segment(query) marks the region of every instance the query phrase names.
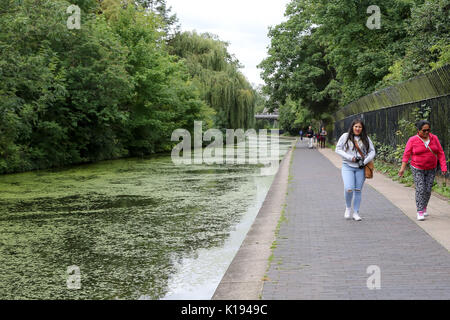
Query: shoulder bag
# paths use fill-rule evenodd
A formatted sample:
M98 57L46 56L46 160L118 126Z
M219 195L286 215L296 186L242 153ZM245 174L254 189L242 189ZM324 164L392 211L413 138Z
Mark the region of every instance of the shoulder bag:
M373 177L374 166L374 162L372 161L371 161L367 164L366 164L364 168L365 172L365 177L368 179L372 179ZM354 144L360 154L362 158L366 158L365 157L356 141L353 141Z

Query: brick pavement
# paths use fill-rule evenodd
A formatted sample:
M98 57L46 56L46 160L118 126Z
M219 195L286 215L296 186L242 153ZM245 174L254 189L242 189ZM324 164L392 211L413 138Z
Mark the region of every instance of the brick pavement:
M343 185L340 170L316 150L307 150L305 141L299 141L293 155L293 160L290 173L292 180L289 185L286 201L286 221L282 223L273 252L273 259L267 273L268 280L263 283L262 299L386 299L450 299L450 253L376 190L365 183L360 214L364 220L360 222L344 219L345 206ZM380 289L370 290L367 286L367 281L371 274L367 273L368 266L378 266L380 270Z

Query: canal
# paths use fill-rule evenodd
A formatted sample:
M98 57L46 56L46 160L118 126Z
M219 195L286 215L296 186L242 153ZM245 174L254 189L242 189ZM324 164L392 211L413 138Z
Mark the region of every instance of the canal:
M157 155L148 158L107 161L57 170L50 170L0 176L0 299L210 299L243 240L264 200L274 176L261 175L261 165L209 165L175 166L169 155ZM280 160L292 145L293 140L280 137ZM74 277L78 277L77 287L71 287Z

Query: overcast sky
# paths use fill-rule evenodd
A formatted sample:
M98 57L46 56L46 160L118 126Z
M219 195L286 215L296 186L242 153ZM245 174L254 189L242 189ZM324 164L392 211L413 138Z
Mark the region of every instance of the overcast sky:
M166 0L167 5L172 8L172 12L177 15L182 31L190 31L195 30L199 33L208 32L218 35L220 40L229 42L228 51L236 57L244 67L241 71L251 83L256 85L263 84L260 74L261 70L256 67L267 55L267 47L270 43L270 39L267 36L269 26L275 26L284 20L285 7L289 0Z

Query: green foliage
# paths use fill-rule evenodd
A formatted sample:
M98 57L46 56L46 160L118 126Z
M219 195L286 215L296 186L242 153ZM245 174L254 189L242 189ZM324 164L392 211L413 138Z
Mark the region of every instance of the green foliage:
M395 147L390 145L385 145L378 141L376 136L374 133L371 137L371 141L372 140L377 153L377 158L384 162L393 164L397 165L401 165L403 155L407 142L409 138L417 133L417 130L415 124L420 120L425 120L429 118L432 109L425 104L423 104L420 108L418 107L411 112L412 120L406 119L400 119L398 122L398 130L396 131L397 143Z
M417 132L415 125L416 122L414 122L404 119L400 119L398 122L398 126L399 128L395 134L396 134L398 143L405 145L406 145L407 140Z
M269 35L272 39L272 44L269 50L269 57L262 61L259 67L263 69L262 77L266 83L263 91L271 97L267 104L272 109L286 102L288 96L295 100L301 99L304 106L317 115L323 112L332 112L337 106L337 100L340 95L340 91L335 80L335 71L326 62L324 48L316 39L315 34L309 35L301 35L304 31L297 24L300 17L293 14L288 21L277 26L269 31Z
M374 145L374 147L376 151L376 158L388 163L392 163L401 164L401 158L403 154L404 146L400 145L394 148L393 146L383 144L378 141L375 134L371 135L371 139Z
M434 70L442 67L445 65L450 64L450 45L448 42L447 44L443 41L439 41L439 42L431 47L430 50L433 56L438 56L438 58L436 62L430 62L430 67Z
M399 168L398 164L389 163L378 158L378 154L376 158L378 159L374 160L375 166L376 171L380 173L385 174L393 180L398 182L404 184L409 187L414 187L414 181L411 170L408 166L404 173L403 177L399 177L398 174ZM445 197L450 198L450 188L446 184L446 182L439 183L435 181L432 190L433 191Z
M445 182L441 184L442 185L436 184L434 185L432 190L439 194L448 198L450 198L450 187L447 186Z
M231 55L227 52L227 43L220 41L216 36L207 33L201 34L194 32L183 32L175 36L170 42L170 52L175 55L179 56L186 65L195 85L200 88L200 93L204 101L215 110L215 125L219 128L227 128L234 129L241 128L246 129L254 126L254 121L256 94L254 90L243 75L239 70L239 62Z
M99 9L99 1L97 0L69 0L70 4L76 5L79 6L83 13L93 13L98 11Z
M377 158L374 162L376 171L386 175L392 179L392 180L397 181L408 186L414 186L414 182L412 174L410 168L406 168L403 177L399 177L398 174L399 168L398 164L394 164L387 162L384 161Z
M187 66L169 53L166 44L165 22L158 14L147 12L131 1L107 0L100 2L92 0L79 0L70 2L62 0L49 1L22 0L18 7L16 0L5 0L0 3L0 76L0 173L31 170L133 155L141 155L170 150L172 143L170 139L172 131L178 128L193 128L194 119L211 123L212 111L201 99L199 89L192 81ZM65 12L72 3L79 5L82 9L80 29L69 30L66 23L69 15ZM240 99L245 101L246 97L242 92Z
M296 115L297 104L288 97L288 99L285 104L280 106L279 111L279 118L280 128L285 131L291 133L289 134L294 135L298 134L298 127L295 125Z
M37 6L33 0L23 0L21 6L4 8L0 16L0 45L2 52L0 63L2 67L2 81L0 85L0 103L5 127L9 127L7 144L2 144L0 153L4 154L2 172L17 171L55 166L116 156L122 154L122 147L112 129L119 124L124 115L119 108L122 96L128 95L132 87L126 72L125 58L126 50L117 40L103 19L96 19L85 17L81 30L68 30L66 24L67 19L66 10L70 3L65 1L41 1Z
M293 135L297 136L300 130L300 129L304 129L313 124L318 127L317 119L316 121L312 112L308 109L304 107L300 100L296 101L289 96L287 97L286 103L280 106L279 112L279 116L280 128L285 131Z
M375 3L369 0L291 0L284 14L288 20L268 30L271 41L267 58L261 62L260 66L263 70L262 76L266 83L265 92L270 95L269 105L283 105L289 95L295 100L301 99L304 106L313 112L318 120L322 113L331 113L351 102L372 92L442 66L450 62L450 25L448 21L450 0L380 0ZM367 7L375 4L381 8L381 29L370 30L365 24L368 18Z
M366 27L367 15L367 8L374 3L369 1L292 0L286 11L287 21L270 30L269 35L272 39L268 58L261 63L268 89L272 94L274 99L283 103L286 96L291 93L294 98L301 97L307 107L315 113L332 112L337 108L337 102L344 105L357 98L373 91L378 83L388 72L389 66L393 63L395 58L402 55L401 42L406 36L404 20L408 15L409 2L385 0L376 2L383 12L382 21L382 30L371 30Z
M171 7L167 5L166 0L136 0L135 3L139 4L144 8L149 10L155 13L160 17L163 22L163 26L162 28L167 36L170 38L173 37L179 30L181 26L177 25L178 19L176 15L171 13Z
M208 107L200 99L197 93L197 89L191 82L187 67L181 62L177 62L175 57L170 55L164 39L164 32L160 31L163 23L155 13L136 10L133 5L122 8L115 6L110 9L110 18L109 23L112 29L119 37L122 44L130 50L127 58L128 70L135 88L133 95L129 95L125 104L130 112L125 124L122 137L127 145L131 155L140 155L170 150L173 145L170 141L171 133L177 128L193 128L194 120L207 120Z
M426 0L424 1L412 1L411 14L407 21L405 28L407 35L403 46L405 53L396 60L393 65L398 67L392 67L385 80L403 81L413 77L419 74L425 73L443 66L444 65L450 63L449 42L450 44L450 26L449 21L450 0Z
M268 100L268 96L263 92L263 87L264 86L260 85L256 87L254 92L255 96L255 113L258 114L263 113L264 109L266 108L266 104Z

